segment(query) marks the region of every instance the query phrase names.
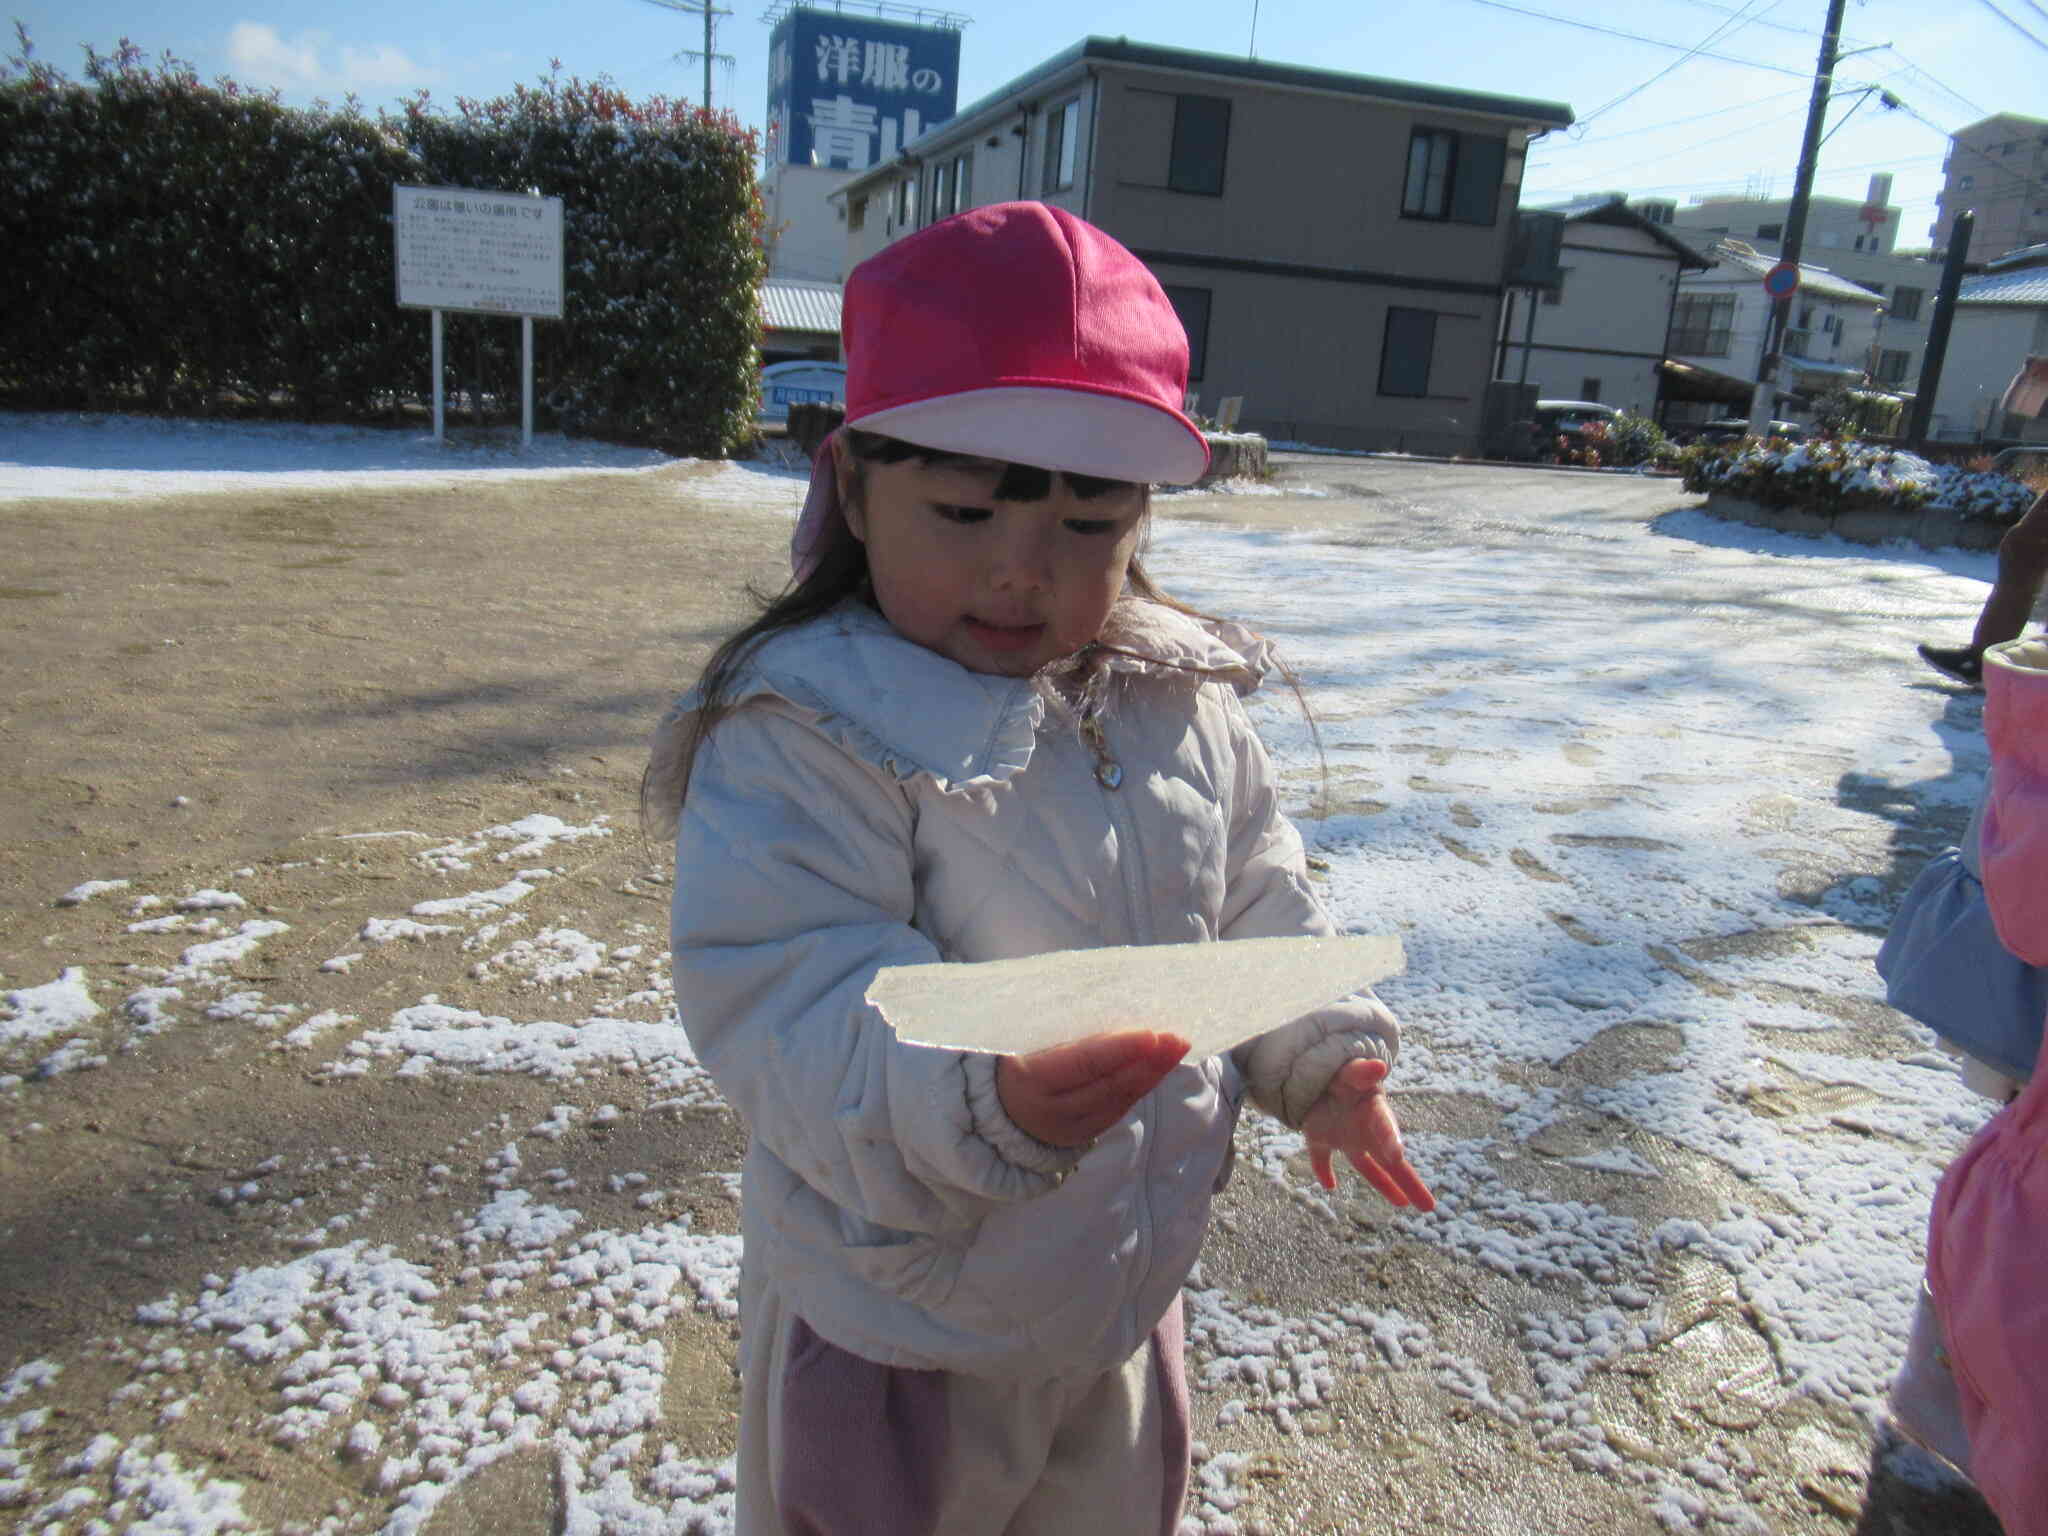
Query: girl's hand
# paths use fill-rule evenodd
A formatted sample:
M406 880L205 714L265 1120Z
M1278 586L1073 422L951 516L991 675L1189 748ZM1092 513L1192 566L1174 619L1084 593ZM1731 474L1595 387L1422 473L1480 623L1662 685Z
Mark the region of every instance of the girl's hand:
M1084 1146L1119 1121L1187 1054L1191 1043L1176 1035L1145 1030L1127 1030L1099 1034L1023 1056L1002 1056L996 1068L996 1086L1004 1111L1016 1126L1042 1143L1061 1148Z
M1304 1122L1313 1171L1326 1191L1337 1188L1331 1152L1341 1151L1360 1175L1393 1205L1427 1212L1435 1208L1434 1197L1409 1163L1403 1150L1398 1125L1382 1087L1389 1065L1376 1059L1353 1059L1337 1073Z

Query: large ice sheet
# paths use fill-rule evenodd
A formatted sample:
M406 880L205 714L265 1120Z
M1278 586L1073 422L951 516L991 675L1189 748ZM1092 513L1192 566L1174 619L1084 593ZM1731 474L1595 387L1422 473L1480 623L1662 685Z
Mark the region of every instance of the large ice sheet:
M1189 1038L1193 1057L1213 1055L1404 969L1402 943L1394 936L1363 937L1289 938L1057 951L1012 960L891 967L880 971L866 993L905 1042L1018 1055L1113 1029L1169 1030Z

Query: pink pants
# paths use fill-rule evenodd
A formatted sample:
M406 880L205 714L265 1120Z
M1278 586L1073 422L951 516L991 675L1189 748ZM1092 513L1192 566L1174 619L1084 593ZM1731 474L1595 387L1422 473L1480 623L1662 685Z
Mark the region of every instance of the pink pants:
M1954 1376L1968 1439L1969 1474L1998 1515L2008 1536L2048 1536L2048 1071L2036 1070L2022 1095L1993 1119L1947 1170L1937 1191L1929 1228L1928 1280Z

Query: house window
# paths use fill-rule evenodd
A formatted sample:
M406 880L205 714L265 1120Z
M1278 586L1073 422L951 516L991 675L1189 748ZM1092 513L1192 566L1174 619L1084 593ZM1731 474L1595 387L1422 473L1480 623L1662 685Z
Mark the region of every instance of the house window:
M1585 401L1597 403L1601 402L1601 378L1588 376L1582 379L1582 386L1579 398Z
M942 218L951 212L951 168L949 163L941 162L934 168L932 179L931 213L934 220Z
M1884 384L1898 384L1905 382L1910 364L1911 352L1901 349L1885 349L1881 351L1877 373L1878 381Z
M1076 173L1078 129L1080 102L1076 96L1048 113L1048 129L1045 153L1043 190L1048 193L1069 189L1074 185Z
M1206 347L1213 290L1183 286L1163 285L1163 291L1176 312L1186 333L1189 347L1189 376L1191 382L1202 380L1205 371Z
M1923 289L1901 285L1892 290L1889 312L1892 319L1902 321L1916 321L1920 317L1924 293Z
M855 231L863 229L868 198L863 194L850 200L848 208L847 219L849 230Z
M1439 129L1414 128L1411 135L1402 205L1402 216L1491 226L1495 221L1506 154L1505 139Z
M968 152L957 156L953 163L953 212L962 211L972 206L971 189L972 154Z
M1678 356L1727 357L1730 352L1730 341L1735 302L1734 296L1680 295L1675 309L1668 350Z
M1782 240L1783 230L1782 223L1769 223L1759 225L1756 230L1756 238L1773 241Z
M1379 394L1392 396L1423 397L1428 395L1437 316L1433 311L1396 307L1390 307L1387 312L1379 377Z
M1957 177L1957 188L1961 191L1973 190L1974 185L1974 175L1965 174Z
M1556 286L1542 290L1542 303L1547 306L1561 306L1565 283L1569 276L1571 269L1566 267L1559 267L1559 280Z
M918 204L918 181L914 177L898 182L896 200L896 223L901 228L910 228L914 222Z
M1231 104L1227 99L1195 95L1177 95L1175 108L1167 186L1174 191L1213 196L1222 195L1229 134Z

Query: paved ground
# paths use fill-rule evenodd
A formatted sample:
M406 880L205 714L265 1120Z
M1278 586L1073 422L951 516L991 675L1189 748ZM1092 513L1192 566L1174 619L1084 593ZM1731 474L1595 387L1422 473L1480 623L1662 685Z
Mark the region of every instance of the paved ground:
M9 556L0 691L0 977L11 990L79 967L103 1011L78 1017L73 1069L33 1075L54 1044L0 1040L0 1129L0 1505L68 1531L117 1500L131 1530L238 1485L234 1509L260 1530L637 1530L663 1477L652 1440L606 1431L606 1416L652 1392L664 1439L709 1462L732 1450L732 1323L715 1304L728 1285L740 1130L695 1077L635 1030L659 1020L666 864L630 832L641 742L651 717L745 607L738 582L776 576L786 518L692 495L698 467L648 477L476 491L0 507ZM1860 1422L1788 1389L1768 1340L1724 1272L1690 1259L1661 1276L1666 1332L1595 1375L1608 1456L1562 1451L1539 1421L1485 1412L1470 1385L1419 1369L1363 1369L1324 1393L1288 1385L1299 1412L1217 1419L1230 1393L1202 1393L1203 1505L1209 1530L1618 1534L1694 1528L1692 1512L1644 1493L1711 1446L1746 1458L1736 1515L1712 1529L1889 1536L1993 1536L1997 1527L1969 1493L1903 1481ZM1515 1321L1570 1292L1392 1240L1369 1207L1314 1199L1251 1173L1232 1183L1201 1278L1264 1332L1270 1363L1313 1375L1314 1349L1374 1350L1331 1319L1401 1308L1506 1394L1534 1370ZM1330 539L1499 550L1651 516L1687 498L1649 479L1282 456L1278 470L1342 494L1166 504L1166 515L1325 529ZM436 1503L417 1492L457 1468L425 1430L433 1387L456 1413L489 1401L500 1358L529 1335L549 1341L554 1397L537 1410L575 1447L583 1481L566 1487L547 1440L500 1457ZM519 1041L504 1036L491 1071L396 1075L375 1030L425 994L471 1034L505 1018L580 1019L536 1070L514 1070ZM442 1364L395 1358L425 1335L353 1310L370 1281L291 1268L304 1254L355 1239L386 1246L421 1284ZM1649 1028L1611 1031L1556 1069L1569 1092L1656 1064L1677 1042ZM501 1203L489 1233L476 1212L519 1180L618 1241L559 1250ZM526 894L438 918L445 933L363 940L449 891L456 865L472 869L455 890L521 880ZM1731 1174L1663 1147L1668 1187L1704 1214L1736 1195ZM1558 1168L1559 1189L1649 1225L1662 1218L1626 1179ZM1871 1004L1842 1018L1873 1056L1910 1048L1899 1020ZM257 1270L300 1287L294 1311L222 1294L224 1277ZM1406 1098L1410 1125L1443 1128L1480 1113L1469 1100ZM1877 817L1844 863L1896 878ZM286 924L202 965L189 949L252 924ZM1517 1179L1571 1150L1568 1128L1518 1153ZM625 1033L577 1058L571 1037L604 1019ZM117 876L130 886L61 907L78 882ZM609 1471L631 1472L643 1502L601 1497ZM201 891L232 891L247 907L174 904ZM142 1451L116 1470L95 1436ZM178 995L136 1006L145 980Z

